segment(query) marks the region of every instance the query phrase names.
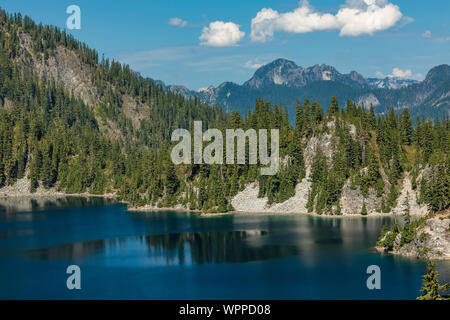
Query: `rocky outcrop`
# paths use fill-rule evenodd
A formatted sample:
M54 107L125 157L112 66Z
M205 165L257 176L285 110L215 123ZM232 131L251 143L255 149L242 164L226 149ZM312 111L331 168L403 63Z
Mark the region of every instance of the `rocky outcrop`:
M315 156L320 149L324 154L327 159L328 166L332 166L331 165L335 151L335 147L336 143L333 143L333 135L329 133L325 133L318 136L314 136L308 139L306 147L304 151L304 158L305 166L307 169L307 173L309 173L312 164Z
M364 197L359 187L352 189L350 179L344 185L340 202L341 211L343 215L351 215L360 214L365 203L368 215L375 215L380 213L381 202L381 198L377 197L376 191L372 188L369 189L368 197Z
M305 178L297 185L295 190L296 192L294 196L282 203L278 203L270 205L269 206L267 197L258 198L258 194L259 188L257 183L249 184L243 191L238 193L234 198L233 196L231 203L236 211L245 212L255 212L262 213L266 212L277 213L308 213L306 206L311 184L312 183Z
M450 260L450 213L448 212L443 214L438 214L427 219L416 228L413 239L407 243L402 243L402 232L398 233L395 238L392 250L388 248L379 246L377 250L381 252L422 259L443 260ZM392 232L390 231L381 239L384 240Z
M249 212L297 213L308 213L306 206L311 189L312 181L310 181L311 167L315 156L319 150L324 154L327 160L328 167L331 167L338 143L337 138L334 134L335 126L335 121L329 121L321 134L315 134L304 142L306 145L304 152L304 159L306 171L306 178L296 186L296 192L293 197L282 203L269 205L267 197L262 198L258 198L258 194L259 190L257 182L247 185L245 189L237 194L232 200L232 205L236 211ZM349 178L344 184L341 194L339 205L343 216L361 214L363 206L365 204L368 215L374 215L387 214L381 212L382 202L382 197L378 196L376 190L370 187L367 196L364 196L359 186L353 186ZM391 214L396 215L404 215L409 207L410 216L424 217L428 212L427 205L417 203L418 191L412 188L411 177L409 173L406 173L402 183L396 203L397 205L392 209ZM388 194L391 186L387 175L381 166L380 173L382 178L385 182L383 190L384 195ZM357 134L355 126L350 124L349 128L351 136L355 139ZM421 170L418 178L418 182L430 170L426 168ZM335 205L332 211L336 211Z
M92 194L88 192L75 194L68 194L64 192L58 190L57 186L52 187L47 189L39 185L34 192L31 192L31 183L27 176L16 181L13 185L5 186L0 189L0 199L9 198L34 198L51 197L80 196L100 197L109 198L117 198L117 195L113 193L108 193L100 195Z
M32 49L32 40L30 34L22 33L20 39L21 53L19 61L22 65L31 64L36 73L42 78L49 79L53 79L56 83L63 84L66 89L71 92L77 97L83 100L85 104L90 106L94 105L98 96L95 87L91 85L93 70L80 60L76 53L61 46L59 46L54 50L54 54L50 55L45 60L41 55L37 56Z
M28 178L24 177L24 178L17 180L14 185L6 186L0 189L0 197L17 197L40 196L47 196L56 195L63 196L64 193L59 192L54 188L46 189L42 187L38 187L34 193L31 193L30 190L31 184Z
M17 58L19 65L31 67L38 76L43 79L51 80L62 86L76 97L80 99L88 106L94 109L102 103L107 105L110 103L103 99L100 90L94 83L94 77L95 67L83 62L77 53L62 46L57 46L47 58L40 54L36 54L33 48L33 42L30 35L23 32L20 36L20 53ZM126 118L130 120L134 128L138 130L140 128L141 120L149 119L151 106L143 103L127 94L121 94L121 110ZM98 112L94 112L98 123L100 130L113 140L134 140L137 138L133 135L126 135L115 122L101 117ZM101 89L107 92L107 88L114 90L114 86L106 82L106 88ZM5 108L10 107L5 100Z
M418 217L425 216L428 212L428 207L424 204L418 204L417 199L417 192L412 189L411 179L409 173L407 173L402 183L402 188L399 196L397 200L397 206L391 210L395 215L401 215L406 213L408 211L411 216L420 216Z
M315 65L309 68L305 68L298 66L292 61L284 59L278 59L268 64L263 66L257 70L252 78L243 84L244 87L256 89L264 88L276 85L283 85L285 86L299 88L318 81L336 81L350 85L359 88L369 87L367 81L361 75L354 71L349 74L340 74L334 67L322 64L323 65Z

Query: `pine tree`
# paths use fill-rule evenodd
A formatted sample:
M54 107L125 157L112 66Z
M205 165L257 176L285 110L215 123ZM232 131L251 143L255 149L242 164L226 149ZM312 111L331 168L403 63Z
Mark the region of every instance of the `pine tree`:
M368 127L373 130L374 129L376 128L376 123L377 125L376 118L374 111L373 105L371 102L368 118Z
M440 285L438 280L439 274L435 268L435 263L431 261L428 261L427 274L423 276L422 288L421 289L422 295L417 298L419 300L450 300L450 296L442 296L441 293L446 291L450 289L450 283L443 284L445 285Z
M339 111L339 107L337 98L334 95L331 99L331 102L328 110L328 114L332 114L330 115L337 113Z
M379 170L379 163L376 155L374 151L369 152L369 163L367 173L367 177L369 185L373 186L379 178L381 176Z
M361 215L365 216L366 215L368 214L365 202L363 202L363 205L361 211Z
M178 178L176 174L175 167L172 162L169 162L169 163L166 175L166 189L168 194L170 195L174 195L177 191L180 185L179 179Z
M449 170L448 166L440 162L433 171L431 178L427 185L426 192L426 201L430 204L431 210L435 212L446 209L450 206L450 181Z
M335 215L342 215L342 213L340 203L338 203L336 207Z
M400 126L401 132L400 131L402 143L405 144L410 145L412 140L413 130L412 123L408 108L404 108L402 113L401 122L401 128Z
M294 134L297 138L297 139L302 136L303 131L305 124L305 111L299 100L297 100L296 105L296 121L295 125Z

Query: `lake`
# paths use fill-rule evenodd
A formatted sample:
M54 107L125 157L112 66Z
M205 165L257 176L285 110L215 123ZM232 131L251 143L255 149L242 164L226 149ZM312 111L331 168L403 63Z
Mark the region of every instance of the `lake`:
M308 216L240 215L203 218L193 213L171 211L129 212L125 205L107 199L70 197L58 199L44 198L30 199L20 198L0 199L0 299L414 299L420 295L421 277L426 272L426 263L414 259L378 254L373 247L384 223L392 223L394 218L320 218ZM65 283L70 275L65 272L69 265L78 265L81 270L81 290L68 290ZM372 264L381 268L381 290L369 290L366 285L367 275L366 270ZM437 262L442 281L450 279L450 262Z

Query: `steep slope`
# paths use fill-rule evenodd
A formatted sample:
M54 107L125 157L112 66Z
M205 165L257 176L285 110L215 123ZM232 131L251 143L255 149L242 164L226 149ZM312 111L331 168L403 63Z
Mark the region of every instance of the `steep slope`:
M123 141L141 136L156 144L168 139L170 132L179 126L188 127L193 118L222 121L227 117L219 108L209 107L195 99L185 99L181 97L185 93L181 87L174 87L166 92L162 90L163 83L142 77L127 66L103 58L99 61L98 53L56 27L37 25L29 18L16 14L9 16L3 9L0 13L0 28L8 61L4 61L3 65L10 63L16 68L35 75L45 81L53 81L56 86L61 85L68 93L81 100L93 111L101 129L111 137L119 138ZM151 139L148 131L154 131ZM154 136L156 132L160 132L158 137Z
M170 134L177 128L191 128L194 120L201 120L207 126L222 127L228 118L221 108L208 106L196 99L184 99L181 95L165 91L163 87L150 79L144 79L126 66L103 58L99 62L98 53L55 27L35 24L29 17L23 17L19 14L9 15L1 9L0 19L0 192L5 194L33 192L49 193L45 190L72 193L88 192L98 194L113 193L121 195L122 199L132 201L145 193L150 197L158 197L165 192L166 185L172 183L177 187L179 182L170 180L173 166L168 160L167 148L170 144Z

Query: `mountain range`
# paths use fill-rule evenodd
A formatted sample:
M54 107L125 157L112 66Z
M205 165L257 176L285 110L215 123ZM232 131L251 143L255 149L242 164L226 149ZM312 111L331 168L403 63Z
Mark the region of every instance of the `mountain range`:
M305 68L298 66L295 62L284 59L278 59L261 67L254 73L253 77L241 85L231 82L225 82L216 87L212 86L198 91L192 91L183 86L166 86L166 89L187 97L199 97L203 102L220 106L228 112L232 110L237 110L244 114L257 98L265 99L288 107L291 118L295 113L296 99L306 99L319 101L326 111L331 96L336 96L340 102L341 106L349 99L363 104L367 109L372 104L376 113L383 113L392 107L399 112L408 106L413 117L437 118L450 114L450 66L446 64L432 68L423 81L389 77L382 79L363 77L360 73L353 71L348 74L342 74L332 66L323 64Z

